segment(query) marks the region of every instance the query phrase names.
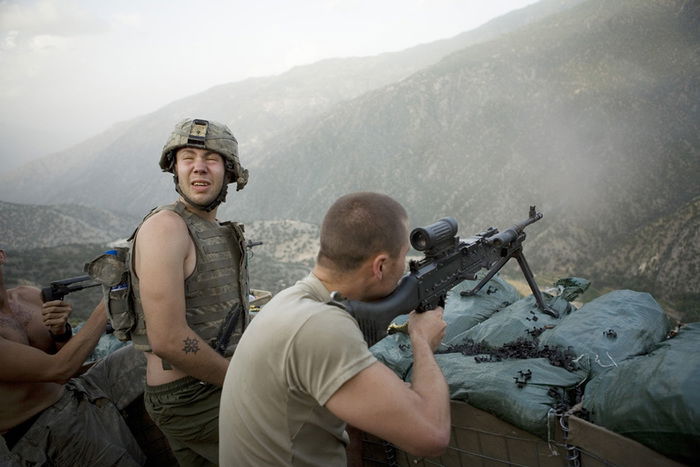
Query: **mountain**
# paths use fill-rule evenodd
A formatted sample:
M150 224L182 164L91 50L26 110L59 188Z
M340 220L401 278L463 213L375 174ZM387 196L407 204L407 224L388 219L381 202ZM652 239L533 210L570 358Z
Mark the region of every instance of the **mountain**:
M697 280L700 275L700 244L697 239L700 228L700 199L695 199L674 212L660 218L642 228L634 235L609 250L609 254L599 262L596 272L600 274L599 282L611 285L640 287L645 290L672 290L681 308L689 307L694 302L700 303L700 293L698 293ZM695 310L700 320L700 306Z
M0 247L8 251L8 260L5 266L5 286L10 288L20 285L31 285L39 288L46 287L52 281L84 275L83 265L109 248L109 243L117 238L130 234L136 224L133 219L120 218L98 210L81 208L80 213L75 206L37 206L0 203L0 238L4 239ZM276 293L306 276L311 269L318 246L318 226L290 220L280 221L256 221L245 226L247 239L263 244L250 248L249 257L250 287ZM74 305L73 319L84 320L99 301L102 293L100 288L87 288L67 295L66 299ZM116 224L107 239L91 244L82 237L74 241L63 234L49 237L49 232L54 231L62 234L77 226L104 226L111 223ZM28 218L36 218L35 222L22 224L11 222L20 210ZM34 240L30 242L17 241L18 234ZM18 249L14 246L22 243L31 243L25 248ZM12 232L5 228L10 225L16 225L17 230ZM51 222L54 217L61 217L58 225ZM55 209L65 213L56 216ZM92 283L87 280L80 285Z
M377 56L326 60L307 66L298 67L277 76L255 78L215 87L202 93L179 100L152 113L120 124L75 146L0 176L0 200L27 204L82 203L89 201L94 206L142 215L148 209L173 199L172 179L160 173L157 164L164 142L176 121L184 117L200 116L224 122L232 128L240 143L241 157L245 165L250 164L270 139L276 137L283 142L302 122L317 120L336 104L405 78L417 71L435 63L448 54L473 44L485 42L560 10L570 8L581 0L547 0L496 19L481 27L452 38L421 45L404 51L381 54Z
M265 290L275 293L290 286L307 275L312 268L319 244L319 226L311 224L288 220L281 221L257 221L245 225L246 238L254 242L263 242L258 246L252 247L249 253L249 271L251 288Z
M430 221L437 200L443 213L453 213L477 227L493 218L495 206L512 216L527 210L506 200L531 200L548 208L567 209L588 216L614 213L620 226L631 221L642 224L693 198L698 193L698 92L700 57L698 53L697 3L679 2L591 1L490 42L469 47L408 78L340 104L323 116L268 144L252 165L254 176L241 204L269 217L287 217L290 211L303 220L317 222L329 200L359 186L393 192L421 215L417 222ZM632 210L619 210L619 204L634 205ZM653 203L633 203L653 199Z
M105 243L129 236L140 218L131 215L118 213L81 205L65 205L43 206L14 204L0 201L0 236L3 248L15 251L71 244Z
M45 194L19 190L20 176L2 182L0 196L42 197L51 201L89 198L96 205L136 212L158 203L160 193L173 193L169 178L135 161L144 159L153 167L163 139L179 112L207 104L215 117L243 128L246 120L280 118L273 131L238 132L252 179L245 191L232 193L220 216L248 221L292 219L316 225L330 203L342 193L359 190L383 191L399 199L409 210L412 225L424 225L449 214L458 220L462 237L493 227L505 228L526 218L529 204L536 204L545 218L528 227L525 253L535 273L550 276L582 275L597 284L645 290L678 306L698 308L700 296L690 285L697 281L696 252L700 237L697 206L700 189L700 3L681 0L590 0L570 3L548 15L469 44L408 74L398 73L392 80L333 96L329 88L310 89L303 79L294 86L290 76L333 63L325 62L277 76L213 89L210 102L202 94L173 104L149 116L129 123L110 142L97 137L92 143L102 147L90 162L70 170L71 182L25 180L26 187L47 186ZM306 98L290 100L289 109L315 108L297 119L279 103L295 89ZM220 91L225 88L233 95L245 88L250 102L237 108ZM273 89L278 90L273 104L263 105ZM364 75L340 74L357 81ZM221 119L216 112L231 112Z
M657 228L661 219L680 225L693 210L687 206L700 196L700 10L698 2L672 1L589 1L485 43L470 46L405 79L335 106L321 118L298 127L293 134L269 142L250 168L254 176L249 188L237 195L235 215L274 218L290 217L317 223L328 205L340 194L359 189L385 191L408 206L414 225L428 223L448 214L460 221L462 236L476 233L491 225L504 228L526 217L528 204L537 204L546 217L528 229L527 254L535 270L567 275L588 273L592 281L612 277L611 251L634 240L647 227L661 238L668 233ZM616 281L644 286L655 283L653 291L662 297L677 296L677 281L690 285L698 278L691 263L674 263L676 283L652 280L657 268ZM677 239L678 252L694 252L700 233L696 229ZM630 270L648 262L649 257L625 257L623 269ZM661 247L658 242L643 254Z
M253 254L264 253L281 261L290 263L295 262L312 264L314 260L319 247L319 226L292 220L283 220L281 221L256 221L245 225L245 233L248 240L255 242L262 242L262 244L253 248Z

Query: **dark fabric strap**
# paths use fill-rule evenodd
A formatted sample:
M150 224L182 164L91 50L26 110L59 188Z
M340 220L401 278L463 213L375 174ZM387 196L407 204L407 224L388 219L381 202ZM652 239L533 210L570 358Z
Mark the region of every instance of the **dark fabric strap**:
M5 440L8 450L12 450L19 440L26 434L43 412L43 410L23 422L15 426L8 431L2 435Z

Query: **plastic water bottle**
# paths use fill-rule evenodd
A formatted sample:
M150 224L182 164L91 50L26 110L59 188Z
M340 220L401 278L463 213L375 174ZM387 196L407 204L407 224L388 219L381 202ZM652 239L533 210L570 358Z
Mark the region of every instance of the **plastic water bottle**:
M125 281L121 283L111 287L109 291L117 291L124 290L128 288L128 285ZM107 254L117 256L118 252L114 249L110 250L108 250L103 253Z

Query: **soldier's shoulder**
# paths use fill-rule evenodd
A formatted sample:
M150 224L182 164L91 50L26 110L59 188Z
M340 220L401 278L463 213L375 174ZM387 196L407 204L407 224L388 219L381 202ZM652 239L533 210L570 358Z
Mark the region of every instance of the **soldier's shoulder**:
M183 218L177 213L171 210L160 210L144 220L139 230L141 231L153 229L186 229L186 224Z
M41 301L41 290L34 286L24 285L20 285L8 290L8 295L12 298L24 300L36 301L37 300Z

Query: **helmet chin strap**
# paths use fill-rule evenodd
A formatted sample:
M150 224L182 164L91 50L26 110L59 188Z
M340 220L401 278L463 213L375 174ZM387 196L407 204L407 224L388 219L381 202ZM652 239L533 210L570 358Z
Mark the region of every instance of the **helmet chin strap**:
M228 185L224 183L217 197L209 203L205 205L196 202L192 200L180 189L178 177L175 173L174 178L177 193L180 194L187 203L193 206L206 212L210 212L218 207L222 203L225 201L227 195Z

